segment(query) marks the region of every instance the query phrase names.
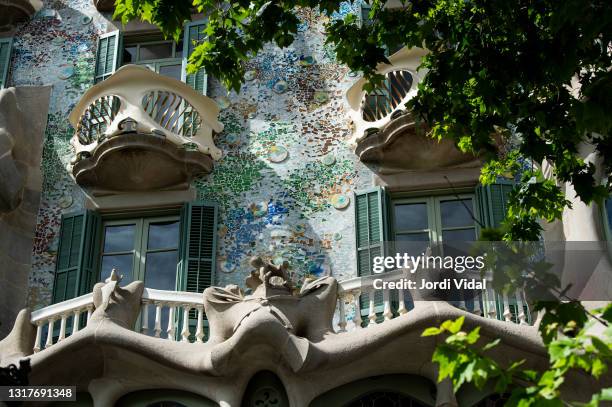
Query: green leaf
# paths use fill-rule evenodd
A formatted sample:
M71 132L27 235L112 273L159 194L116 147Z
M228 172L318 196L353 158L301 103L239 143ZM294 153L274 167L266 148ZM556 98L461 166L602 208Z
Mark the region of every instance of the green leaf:
M501 339L499 338L483 346L482 351L485 352L497 346L501 341Z
M612 344L609 343L607 344L599 338L595 336L590 335L589 337L594 347L600 352L602 356L609 358L612 358Z
M442 329L445 330L449 331L451 334L455 334L459 332L464 322L465 318L466 317L462 316L453 321L451 320L444 321L441 326Z
M443 330L439 328L434 327L430 327L430 328L425 329L421 335L423 337L430 336L434 336L438 335L443 332Z

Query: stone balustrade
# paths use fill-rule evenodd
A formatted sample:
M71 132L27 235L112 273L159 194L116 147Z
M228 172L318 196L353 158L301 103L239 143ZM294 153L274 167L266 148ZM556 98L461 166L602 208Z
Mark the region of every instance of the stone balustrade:
M374 280L381 277L380 274L349 279L339 282L339 287L337 311L336 332L342 332L374 326L403 315L409 312L409 308L414 304L409 292L401 289L393 290L376 290L373 286ZM522 292L517 290L514 294L498 294L489 286L486 290L475 290L470 299L460 298L452 302L456 307L476 315L486 318L527 325L533 324L528 304ZM404 270L396 270L384 274L386 282L397 281L406 277ZM351 309L349 318L347 318L347 309Z
M82 296L58 303L32 312L31 317L31 323L36 326L36 336L33 350L35 353L48 348L69 336L77 332L88 323L94 309L93 296L93 292Z
M202 342L206 334L205 329L206 325L202 293L168 291L145 288L142 297L140 333L156 337L164 337L170 341L178 340L185 342ZM184 321L195 321L195 330L191 330L190 323Z
M204 308L204 299L201 293L161 290L144 288L141 299L140 313L133 330L140 333L165 340L189 343L204 343L210 335ZM373 283L381 275L373 275L348 279L339 283L338 299L334 330L339 333L371 327L407 314L414 304L410 294L404 290L374 290ZM40 309L31 313L31 323L36 326L36 335L33 352L40 352L67 338L87 326L94 310L93 292L85 295ZM475 292L471 301L459 300L452 304L459 308L482 317L525 325L533 323L527 303L523 295L518 291L512 295L495 293L490 287L485 290ZM397 281L405 277L403 269L385 273L385 282Z

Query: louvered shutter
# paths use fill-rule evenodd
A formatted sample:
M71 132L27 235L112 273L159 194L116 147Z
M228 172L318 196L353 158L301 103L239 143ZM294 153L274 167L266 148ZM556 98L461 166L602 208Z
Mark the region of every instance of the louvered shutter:
M385 203L384 192L382 188L374 188L376 189L355 193L355 218L356 232L357 262L357 272L358 276L366 276L372 273L373 261L374 257L385 255L385 237L386 207Z
M192 202L184 205L181 216L181 227L180 260L178 266L178 289L186 291L200 293L213 284L215 272L217 236L217 216L218 208L214 203Z
M184 28L182 72L182 81L186 83L196 90L206 95L207 91L207 75L204 69L200 69L196 74L187 74L186 69L188 62L188 58L191 54L198 43L202 41L205 36L203 32L207 24L206 19L187 23Z
M111 75L117 70L121 63L121 34L118 30L101 35L98 39L96 58L94 83L98 83L109 77Z
M64 301L89 292L94 284L94 275L98 249L97 238L100 221L99 215L92 211L87 211L78 213L66 215L62 217L60 232L60 238L56 261L56 267L53 294L53 303Z
M10 65L12 46L12 38L0 38L0 89L1 89L6 87Z
M483 224L488 228L499 227L501 223L505 218L507 210L507 203L509 194L512 189L514 184L510 181L503 181L488 185L476 187L476 195L479 215Z

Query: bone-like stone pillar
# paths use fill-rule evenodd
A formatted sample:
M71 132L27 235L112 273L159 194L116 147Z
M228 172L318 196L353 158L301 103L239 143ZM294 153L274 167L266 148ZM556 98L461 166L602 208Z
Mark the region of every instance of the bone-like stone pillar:
M0 90L0 212L0 339L7 335L13 325L18 311L26 306L29 274L30 270L34 235L42 185L41 164L43 143L47 119L51 87L47 86L9 88Z

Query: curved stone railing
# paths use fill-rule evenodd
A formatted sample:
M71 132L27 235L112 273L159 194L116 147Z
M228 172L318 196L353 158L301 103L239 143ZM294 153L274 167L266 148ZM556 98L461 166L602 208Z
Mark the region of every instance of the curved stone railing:
M373 283L375 279L380 278L380 275L371 275L373 276L357 277L339 282L338 303L338 331L343 332L347 330L346 306L350 305L353 311L353 315L352 319L353 329L361 329L364 315L366 318L368 327L393 319L395 315L405 315L408 311L405 305L406 296L404 290L398 290L398 299L396 307L394 309L390 296L389 290L384 290L380 291L383 297L382 306L382 319L378 317L375 294ZM385 275L385 281L397 281L406 276L402 270L388 272ZM367 295L367 308L362 310L362 296Z
M202 293L159 290L145 288L142 295L140 317L133 329L149 336L164 338L172 341L177 340L184 342L203 342L208 336L206 331L207 327L204 310ZM35 353L48 348L86 327L95 308L93 300L93 292L85 295L46 307L32 312L30 322L37 327L33 351ZM185 324L184 321L194 321L193 330L189 323Z
M122 67L109 77L88 89L69 115L70 122L76 130L70 142L74 149L74 156L70 163L72 175L77 183L92 195L120 192L155 191L170 189L186 189L194 178L212 172L215 160L221 159L222 151L214 145L213 134L223 131L223 124L217 120L220 109L216 102L182 82L156 73L142 66L128 65Z
M140 333L156 337L161 337L164 329L166 339L173 341L179 338L183 342L190 342L190 337L195 339L193 341L202 343L205 336L205 317L204 312L203 297L201 293L158 290L145 287L142 297ZM195 330L191 332L189 323L184 322L196 319ZM149 309L154 310L152 322L149 319ZM167 310L167 315L165 319L162 314L164 310Z
M88 323L94 309L93 296L93 292L82 296L78 297L42 308L31 313L31 323L36 326L36 336L33 350L35 353L50 347L56 343L60 342L70 335L75 333ZM58 320L60 325L57 325Z
M403 315L409 312L408 306L412 301L410 293L401 289L395 290L398 296L391 298L391 290L375 290L373 284L375 279L381 278L381 274L354 278L339 282L337 313L336 332L340 332L374 326ZM485 290L476 290L470 302L460 298L453 305L463 310L489 319L493 319L525 325L532 325L534 322L524 295L521 291L517 291L512 295L497 293L490 286ZM395 270L384 274L384 280L388 282L397 281L407 276L403 270ZM351 309L351 318L347 318L347 308ZM348 319L352 320L349 326Z
M205 343L210 335L204 308L204 299L202 293L160 290L145 287L141 295L139 317L132 329L143 334L165 340L189 343ZM373 283L380 275L353 278L339 282L335 327L335 332L345 332L381 324L408 313L412 300L409 293L403 290L396 290L397 296L391 294L390 290L374 290ZM32 352L37 353L62 341L87 326L95 309L93 292L85 295L40 309L31 313L31 323L36 326L36 335ZM526 301L521 293L517 292L512 296L496 294L491 288L484 291L475 293L474 299L469 306L465 301L460 300L454 305L461 309L483 317L526 325L533 323ZM403 269L385 273L385 282L398 281L406 276ZM347 309L351 311L347 319Z

